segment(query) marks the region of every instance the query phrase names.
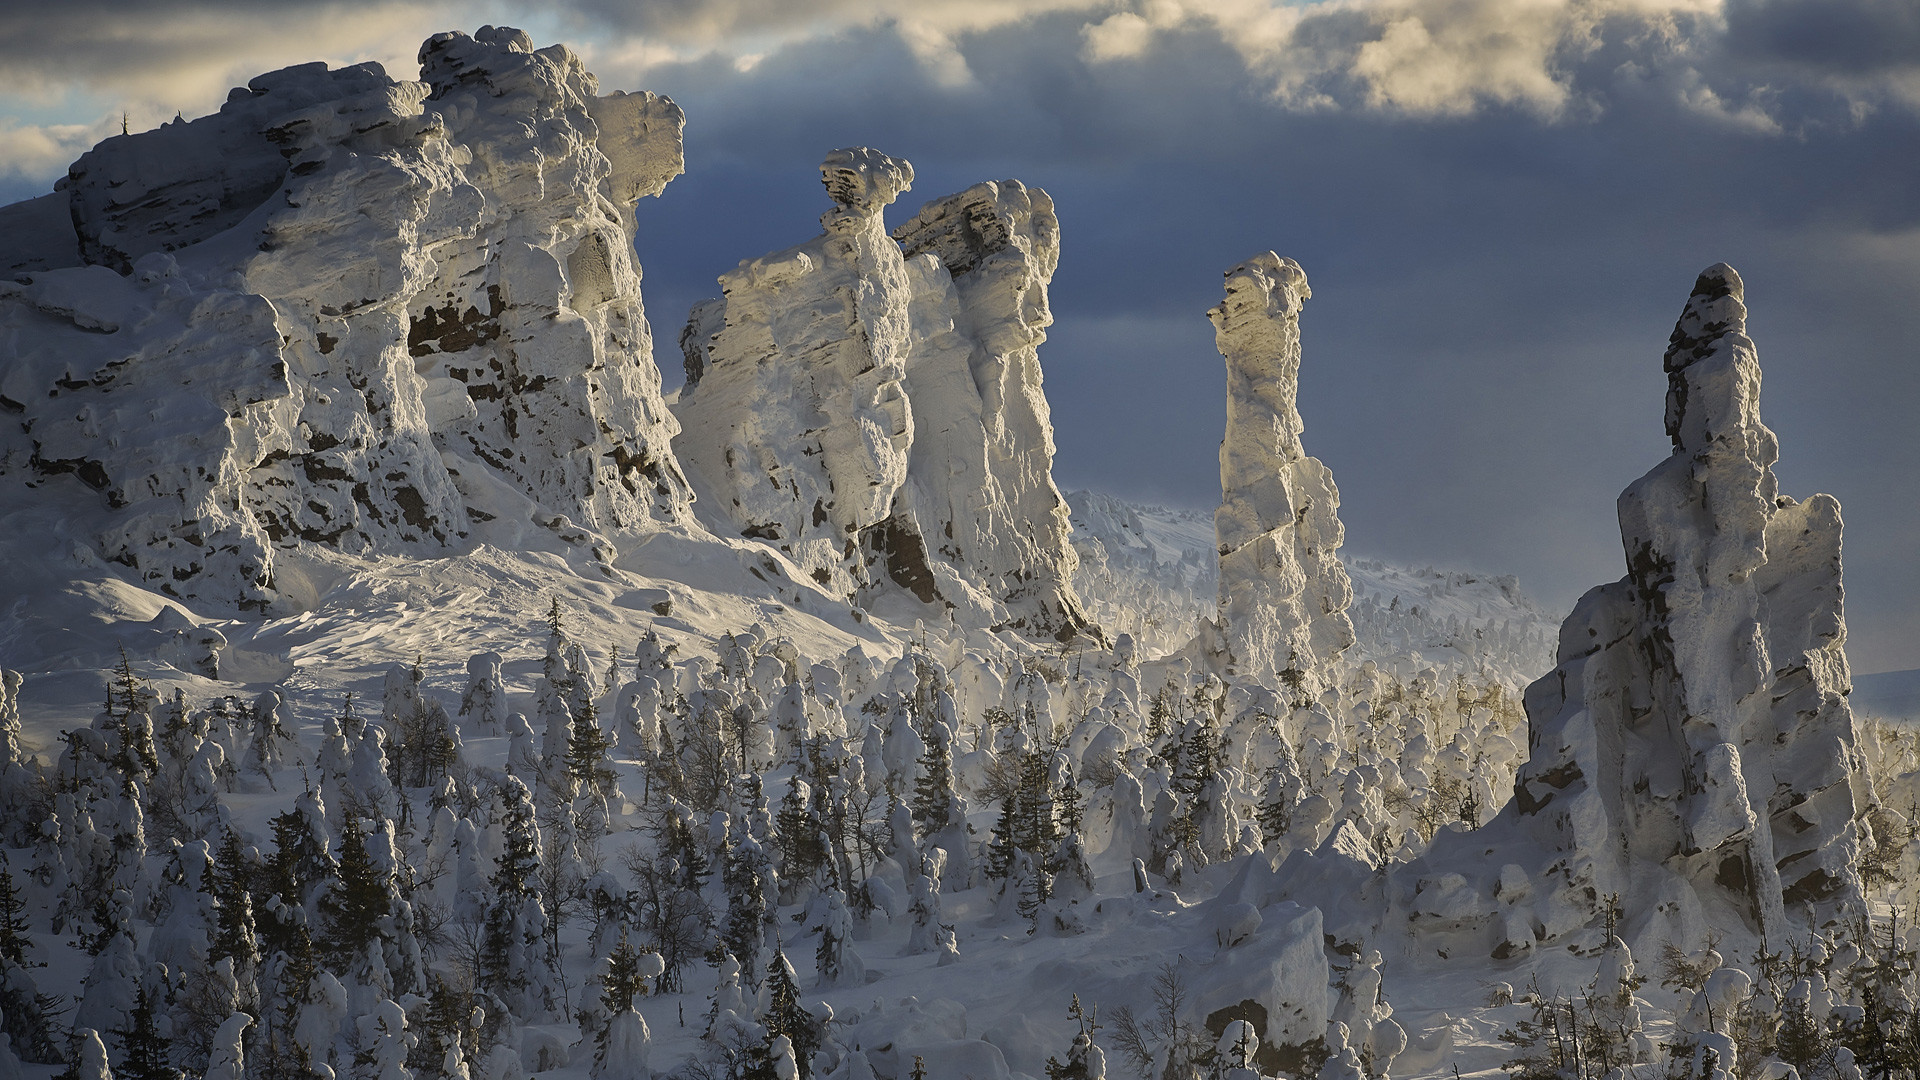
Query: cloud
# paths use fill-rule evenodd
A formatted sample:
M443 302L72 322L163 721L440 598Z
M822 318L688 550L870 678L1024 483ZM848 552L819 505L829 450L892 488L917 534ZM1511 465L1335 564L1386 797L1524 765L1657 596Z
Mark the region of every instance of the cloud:
M118 132L123 116L133 131L145 130L183 114L192 118L216 110L230 89L261 73L323 57L338 65L376 60L401 79L417 73L417 44L434 32L465 24L470 17L443 0L338 2L325 4L164 1L139 6L81 1L33 6L9 5L0 11L0 40L32 44L0 52L0 100L13 102L12 117L0 116L6 152L0 159L0 178L36 184L48 182L100 138Z
M1235 49L1250 72L1265 80L1272 101L1289 109L1357 108L1417 117L1460 117L1489 106L1517 108L1551 120L1591 111L1575 107L1593 91L1582 84L1584 62L1610 42L1630 46L1643 62L1664 62L1677 36L1695 43L1713 34L1719 0L1329 0L1281 7L1257 0L1228 0L1184 10L1166 0L1151 0L1136 11L1119 12L1085 29L1082 56L1091 64L1141 57L1160 35L1204 25Z
M1729 0L1726 10L1728 38L1737 49L1831 73L1887 72L1920 67L1920 7L1909 0Z
M0 180L21 182L38 187L40 181L65 173L67 165L99 141L118 130L104 121L93 125L77 124L24 125L0 120Z
M755 50L850 29L893 23L914 23L940 34L977 32L1060 11L1091 11L1113 7L1113 0L653 0L644 4L622 0L579 0L571 9L582 19L663 40L684 49L729 51L737 42L749 42Z

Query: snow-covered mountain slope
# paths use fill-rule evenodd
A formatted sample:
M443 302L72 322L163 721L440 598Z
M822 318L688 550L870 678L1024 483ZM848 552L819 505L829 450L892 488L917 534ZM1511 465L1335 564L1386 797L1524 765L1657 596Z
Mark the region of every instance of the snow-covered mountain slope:
M1393 564L1347 552L1342 559L1355 597L1348 610L1358 640L1345 654L1350 663L1372 662L1406 680L1429 668L1447 677L1460 673L1495 678L1517 691L1551 668L1558 625L1519 588L1516 578ZM1189 642L1200 619L1214 616L1218 586L1212 513L1135 503L1085 490L1068 494L1080 562L1074 584L1095 619L1114 633L1131 633L1147 655L1171 651Z
M491 27L428 40L419 83L309 65L258 79L217 116L102 144L55 198L0 211L0 420L0 1080L178 1080L654 1080L1104 1080L1123 1071L1188 1080L1526 1075L1850 1077L1920 1019L1911 927L1871 921L1919 880L1920 744L1855 724L1847 708L1837 506L1778 497L1739 279L1722 265L1701 276L1666 354L1675 452L1621 499L1627 578L1592 592L1557 634L1512 581L1344 557L1330 476L1301 448L1292 391L1304 270L1270 253L1234 268L1216 323L1232 378L1221 512L1207 516L1074 495L1077 552L1065 546L1038 355L1059 236L1045 194L1003 181L937 200L889 237L876 212L909 178L906 163L858 148L829 156L827 236L744 266L693 316L681 439L649 363L626 207L679 170L679 109L649 94L603 96L571 52Z
M1911 723L1920 722L1920 669L1910 669L1853 676L1853 689L1849 702L1857 716Z

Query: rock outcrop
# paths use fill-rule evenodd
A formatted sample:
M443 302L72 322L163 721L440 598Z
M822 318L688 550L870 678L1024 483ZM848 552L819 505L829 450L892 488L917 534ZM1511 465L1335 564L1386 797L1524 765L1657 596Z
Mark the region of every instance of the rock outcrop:
M1064 500L1051 480L1052 437L1035 351L1050 321L1045 291L1058 257L1058 228L1047 195L1012 181L984 184L931 204L889 237L881 211L912 183L912 165L866 148L833 151L821 168L834 207L822 215L823 234L805 244L743 263L720 280L725 296L696 306L683 337L688 382L675 408L683 429L675 451L706 486L706 508L714 526L773 544L825 590L860 604L891 583L922 601L966 608L969 623L1009 627L1031 636L1069 637L1086 624L1069 585L1074 561Z
M1335 682L1338 656L1356 641L1347 612L1353 589L1337 553L1345 534L1338 516L1339 496L1329 468L1304 452L1300 437L1304 426L1296 405L1300 360L1299 314L1303 301L1312 295L1298 263L1266 252L1226 272L1226 298L1208 312L1228 371L1227 421L1220 452L1222 503L1214 519L1219 562L1218 619L1203 631L1202 642L1216 669L1270 686L1283 684L1300 697L1316 697Z
M597 96L597 82L565 46L534 50L524 32L487 26L475 35L439 34L421 47L422 81L397 83L372 63L332 71L313 63L262 76L234 92L218 115L106 140L74 164L64 186L84 266L33 272L0 286L0 317L17 351L0 381L0 401L26 433L0 436L0 471L71 472L107 498L106 551L166 592L258 607L274 597L274 549L311 541L351 552L439 550L466 534L470 523L533 502L533 518L572 537L690 522L689 491L669 448L675 423L662 402L631 244L631 200L658 191L680 171L681 110L655 94Z
M1732 268L1720 263L1700 274L1666 352L1666 424L1674 452L1619 496L1619 518L1628 569L1624 579L1587 592L1562 627L1557 668L1528 689L1532 757L1517 779L1512 813L1555 853L1535 885L1548 905L1590 911L1610 893L1627 897L1630 862L1660 863L1702 894L1727 899L1777 945L1807 913L1822 921L1857 910L1863 898L1856 862L1872 797L1847 696L1839 504L1824 494L1799 502L1779 494L1772 470L1779 447L1759 416L1760 367L1746 328L1742 282ZM1542 910L1535 923L1566 922L1566 914Z
M1047 289L1059 259L1059 227L1049 195L1013 180L983 183L924 205L916 216L892 231L916 272L915 351L909 360L907 386L918 417L907 485L895 514L914 523L943 563L1007 607L1006 624L1032 637L1067 637L1088 624L1071 584L1078 555L1070 542L1070 509L1051 476L1055 444L1037 351L1052 321Z

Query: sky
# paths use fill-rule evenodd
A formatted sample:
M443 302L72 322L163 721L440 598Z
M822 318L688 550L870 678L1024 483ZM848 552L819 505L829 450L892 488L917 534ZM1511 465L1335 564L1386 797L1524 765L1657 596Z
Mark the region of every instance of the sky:
M1350 553L1519 577L1524 588L1555 611L1624 571L1615 513L1617 493L1664 456L1662 351L1698 271L1723 259L1741 271L1764 375L1762 415L1780 437L1783 493L1833 493L1845 507L1849 656L1857 673L1920 667L1920 129L1920 3L1894 0L568 0L557 3L214 0L1 2L0 203L46 192L72 159L104 135L210 112L253 74L304 61L381 62L397 78L414 77L417 43L436 31L506 23L579 51L607 90L666 92L687 110L687 174L638 208L638 247L663 376L677 385L684 313L736 262L807 240L827 206L816 165L830 148L863 144L912 161L917 179L888 220L983 179L1017 178L1052 194L1062 223L1062 258L1050 293L1056 321L1041 355L1057 436L1056 480L1181 507L1216 506L1225 376L1204 311L1220 297L1222 271L1267 249L1300 261L1310 277L1300 395L1307 449L1334 470Z

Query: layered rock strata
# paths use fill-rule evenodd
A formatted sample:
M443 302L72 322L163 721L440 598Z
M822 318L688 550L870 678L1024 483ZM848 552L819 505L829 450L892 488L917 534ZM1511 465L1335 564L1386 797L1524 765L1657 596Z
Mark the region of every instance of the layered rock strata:
M891 584L921 600L966 608L972 620L1035 635L1069 637L1086 624L1069 584L1074 563L1064 500L1051 480L1052 433L1036 355L1050 315L1045 290L1058 259L1058 227L1047 195L1012 181L984 184L930 204L890 237L881 213L913 181L911 164L865 148L833 151L821 168L834 207L822 215L823 234L805 244L745 262L720 280L724 296L696 306L682 339L689 379L676 407L683 431L675 450L705 484L715 525L775 545L826 591L863 604Z
M1352 599L1351 583L1337 553L1345 534L1338 516L1339 496L1329 468L1306 454L1300 439L1304 426L1296 405L1301 348L1298 314L1311 292L1300 265L1267 252L1226 272L1225 300L1208 311L1228 373L1226 429L1220 451L1222 502L1215 516L1219 574L1217 619L1202 638L1210 659L1220 672L1287 689L1299 699L1311 699L1336 683L1338 658L1356 639L1347 611Z
M1629 572L1623 579L1588 592L1562 627L1557 668L1527 691L1532 757L1517 779L1513 811L1558 853L1546 873L1558 896L1575 906L1627 890L1630 860L1662 863L1703 893L1727 898L1776 944L1810 911L1819 922L1857 909L1863 897L1856 860L1872 799L1850 707L1843 610L1840 507L1826 494L1800 502L1779 494L1772 469L1779 446L1759 414L1760 368L1747 328L1742 282L1732 268L1720 263L1700 274L1666 351L1666 425L1673 453L1621 494L1618 514Z
M0 318L17 350L0 379L0 404L19 419L0 446L0 469L72 474L102 493L110 512L105 551L171 594L257 607L274 598L274 550L309 541L353 552L442 550L501 507L500 484L536 504L541 523L617 532L690 522L689 491L669 448L675 425L661 400L632 248L631 200L660 190L680 169L681 110L656 94L598 96L596 80L564 46L538 49L517 29L436 35L420 49L421 82L394 82L374 63L332 71L313 63L262 76L235 92L217 115L105 141L74 164L64 185L83 266L32 272L0 285Z

